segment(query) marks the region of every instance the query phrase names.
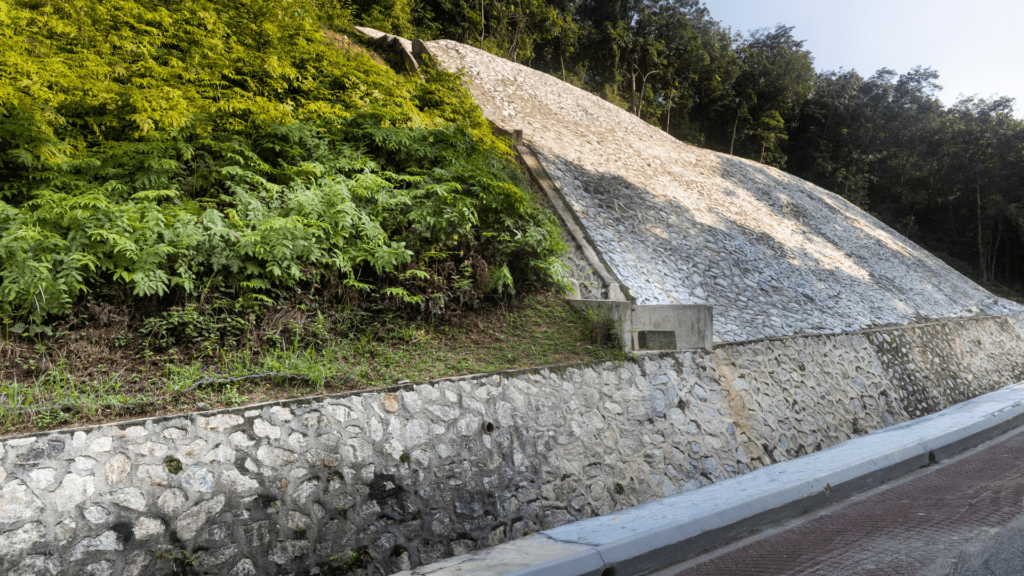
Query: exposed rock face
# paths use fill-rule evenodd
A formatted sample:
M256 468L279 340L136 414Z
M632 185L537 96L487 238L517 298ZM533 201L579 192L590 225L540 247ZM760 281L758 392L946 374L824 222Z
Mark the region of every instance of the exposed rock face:
M908 323L920 318L960 317L1023 310L1017 305L990 294L890 228L838 196L784 172L758 163L687 145L608 102L553 77L456 42L438 41L426 43L445 68L464 71L475 99L496 124L509 131L519 128L615 273L639 304L713 304L716 343L790 334L852 331L872 326Z

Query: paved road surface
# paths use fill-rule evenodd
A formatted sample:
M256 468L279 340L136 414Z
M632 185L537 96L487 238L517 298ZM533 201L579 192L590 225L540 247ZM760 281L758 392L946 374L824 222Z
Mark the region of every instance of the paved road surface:
M651 576L802 575L851 576L855 575L928 576L1024 576L1024 429L1017 429L942 463L924 468L898 480L753 535L689 561L659 571Z

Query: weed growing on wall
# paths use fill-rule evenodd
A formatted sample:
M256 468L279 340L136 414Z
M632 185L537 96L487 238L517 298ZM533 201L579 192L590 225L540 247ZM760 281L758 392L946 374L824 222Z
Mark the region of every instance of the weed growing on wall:
M345 12L324 13L310 0L80 0L74 3L17 0L0 3L0 311L14 331L41 330L90 294L118 303L206 301L210 294L228 295L234 306L256 308L290 288L378 306L415 307L436 317L491 293L510 293L529 285L558 287L562 283L557 256L564 250L551 216L533 203L505 145L493 136L458 76L427 66L424 80L399 75L363 54L340 50L324 40L320 25L346 19ZM216 322L200 322L186 305L161 315L146 327L169 344L185 330L206 330Z

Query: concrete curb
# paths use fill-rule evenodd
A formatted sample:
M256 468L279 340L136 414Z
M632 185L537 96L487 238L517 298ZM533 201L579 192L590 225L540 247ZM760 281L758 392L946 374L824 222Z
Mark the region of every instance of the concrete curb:
M1024 382L978 397L925 417L882 429L800 458L768 466L738 477L600 517L580 521L482 551L400 573L404 576L444 576L462 574L533 576L639 576L727 542L753 530L811 511L947 458L1024 424Z

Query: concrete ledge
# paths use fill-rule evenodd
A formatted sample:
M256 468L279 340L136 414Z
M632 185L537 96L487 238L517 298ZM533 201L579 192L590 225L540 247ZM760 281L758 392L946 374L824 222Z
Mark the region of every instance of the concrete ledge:
M713 335L713 308L708 305L637 305L623 300L603 300L569 299L570 305L587 312L596 320L611 322L626 352L641 351L675 351L703 349L711 352ZM651 337L656 335L659 340Z
M633 350L684 350L703 349L711 351L713 344L713 308L709 305L686 305L671 304L667 305L633 305L630 310L630 322L633 333L631 334ZM648 339L647 346L641 341L645 332L664 333L672 333L671 346L659 346Z
M360 33L366 36L376 43L389 48L398 52L402 58L407 70L411 73L415 72L419 75L419 65L415 58L414 53L417 45L404 38L388 34L371 28L356 26L353 28ZM429 54L429 50L420 40L420 50Z
M1003 388L919 419L882 429L815 453L770 466L713 485L610 514L570 524L466 556L402 573L408 575L494 574L580 576L605 573L620 576L638 576L725 543L748 532L810 511L946 458L1024 424L1024 383ZM572 548L553 560L538 554L548 547L540 535ZM506 566L508 557L530 559L535 563L503 572L490 569ZM592 550L604 564L594 569L593 558L583 551ZM460 572L440 565L457 560Z
M582 250L589 263L607 286L609 300L635 302L635 298L630 297L628 291L600 255L595 244L576 213L569 208L554 182L532 149L526 145L520 145L514 147L535 185L543 191L570 234Z

